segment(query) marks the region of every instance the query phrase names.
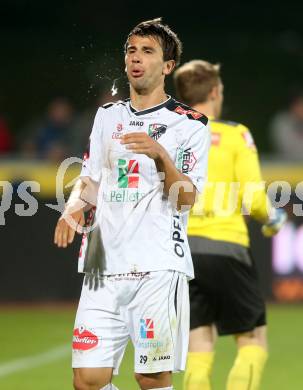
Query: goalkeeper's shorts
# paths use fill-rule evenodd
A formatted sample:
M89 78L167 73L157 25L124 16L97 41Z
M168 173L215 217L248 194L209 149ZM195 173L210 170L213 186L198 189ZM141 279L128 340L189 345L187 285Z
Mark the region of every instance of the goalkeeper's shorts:
M185 275L175 271L158 271L146 273L114 275L92 278L87 275L84 280L81 296L76 317L73 339L73 353L72 364L73 368L92 367L112 367L116 375L128 342L130 338L134 346L134 372L139 373L151 373L184 370L188 348L189 326L189 306L188 283Z
M205 254L192 254L195 272L195 279L190 282L190 328L194 329L201 326L205 326L215 324L219 335L227 335L243 333L251 331L258 327L266 324L266 318L265 305L260 286L255 264L248 249L246 263L227 255Z

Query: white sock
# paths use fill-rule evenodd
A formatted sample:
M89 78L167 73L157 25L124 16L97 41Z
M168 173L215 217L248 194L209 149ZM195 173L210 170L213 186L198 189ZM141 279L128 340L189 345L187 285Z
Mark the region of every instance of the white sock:
M111 383L110 383L101 389L99 390L120 390L116 387Z

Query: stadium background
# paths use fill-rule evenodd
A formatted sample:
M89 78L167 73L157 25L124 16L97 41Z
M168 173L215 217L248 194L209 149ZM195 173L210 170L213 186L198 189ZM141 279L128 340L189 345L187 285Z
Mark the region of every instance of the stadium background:
M0 388L7 390L20 389L71 389L71 372L69 366L69 347L76 302L80 292L81 278L76 272L76 257L80 239L70 248L64 251L55 248L52 244L52 235L58 213L44 205L55 202L55 175L58 164L46 160L30 159L22 154L23 130L32 119L42 114L50 100L58 96L70 99L78 112L95 106L100 92L109 92L115 79L121 96L127 95L127 83L124 75L122 48L129 29L139 21L159 16L177 32L184 45L182 62L195 58L202 58L221 63L225 89L224 117L246 124L252 131L261 154L264 176L268 184L277 180L289 181L294 191L288 208L290 217L289 225L275 241L267 240L261 236L259 226L250 223L253 252L258 264L263 290L269 302L269 334L271 357L264 377L263 388L267 390L298 390L303 387L301 330L303 325L303 218L294 216L291 203L302 204L295 191L297 184L303 180L303 149L301 161L295 163L276 157L268 133L269 123L274 114L285 107L289 86L303 85L303 27L301 19L303 7L299 2L279 5L273 2L246 4L211 5L200 2L182 3L97 2L66 1L49 3L21 0L1 2L0 43L1 47L0 98L0 114L5 117L16 141L10 153L0 157L0 181L11 181L15 190L10 208L5 214L5 225L0 226L1 261L0 282ZM41 185L41 192L33 194L38 201L38 212L32 217L21 217L16 214L15 204L24 203L17 194L17 187L25 180L37 180ZM229 337L219 341L218 359L214 371L214 389L223 389L226 376L236 351ZM136 389L132 378L133 361L129 350L116 383L123 390ZM68 173L67 183L76 174L77 168L73 167ZM181 378L179 374L175 380L176 389L180 389ZM169 79L166 90L173 94L172 83Z

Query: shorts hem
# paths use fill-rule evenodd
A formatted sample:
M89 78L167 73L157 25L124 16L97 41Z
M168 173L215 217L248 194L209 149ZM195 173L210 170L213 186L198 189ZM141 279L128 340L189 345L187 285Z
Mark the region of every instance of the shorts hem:
M149 368L143 368L135 369L135 373L143 374L156 373L169 371L170 372L174 372L185 371L179 368L175 369L176 368L169 366L171 367L165 367L161 366L163 367L158 367L147 369Z
M225 330L219 330L217 327L217 329L219 336L225 336L239 334L248 332L252 331L256 328L260 326L262 326L266 325L266 322L264 322L264 324L253 325L249 327L237 329Z

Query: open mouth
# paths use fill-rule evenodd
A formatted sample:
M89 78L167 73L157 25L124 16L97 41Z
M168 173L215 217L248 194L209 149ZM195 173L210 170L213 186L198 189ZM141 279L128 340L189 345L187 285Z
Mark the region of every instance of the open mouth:
M131 75L135 78L138 78L143 76L144 72L143 70L138 69L134 69L131 71Z

